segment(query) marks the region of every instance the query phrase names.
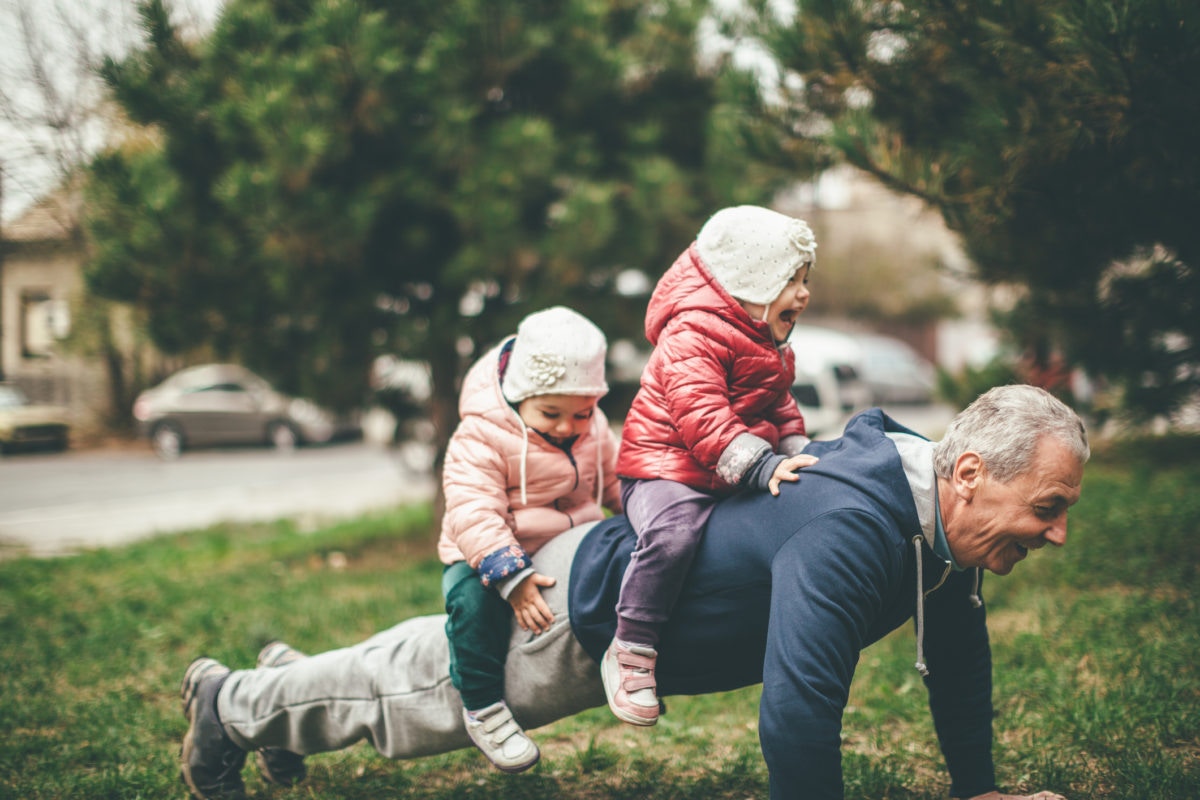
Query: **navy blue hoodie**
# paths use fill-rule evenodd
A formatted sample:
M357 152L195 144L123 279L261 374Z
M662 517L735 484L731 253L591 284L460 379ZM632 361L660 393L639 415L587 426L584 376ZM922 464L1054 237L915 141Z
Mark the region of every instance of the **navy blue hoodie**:
M915 616L917 579L915 538L922 537L916 507L898 452L886 432L912 433L876 409L855 416L839 440L812 443L805 451L821 458L817 465L802 470L800 482L783 484L780 497L752 491L721 501L714 511L682 593L660 641L656 672L660 695L707 693L763 682L759 729L773 798L842 798L840 751L841 720L860 651ZM952 796L968 797L995 789L991 749L991 663L984 608L972 605L973 572L953 572L920 538L924 577L926 682L937 735L952 778ZM587 652L599 660L615 633L616 596L637 537L622 515L599 523L582 541L572 564L569 607L573 630Z

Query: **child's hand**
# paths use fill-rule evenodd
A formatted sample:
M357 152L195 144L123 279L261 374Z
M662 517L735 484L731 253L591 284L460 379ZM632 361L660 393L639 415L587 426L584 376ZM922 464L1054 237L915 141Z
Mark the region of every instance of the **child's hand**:
M795 482L800 479L796 473L799 469L816 464L819 459L815 456L804 454L798 454L787 458L780 462L769 481L768 487L770 492L773 496L778 496L780 492L779 486L782 481Z
M556 582L555 578L534 572L520 582L509 595L508 600L512 606L516 620L522 629L540 634L548 630L554 620L554 616L541 594L540 587L553 586Z

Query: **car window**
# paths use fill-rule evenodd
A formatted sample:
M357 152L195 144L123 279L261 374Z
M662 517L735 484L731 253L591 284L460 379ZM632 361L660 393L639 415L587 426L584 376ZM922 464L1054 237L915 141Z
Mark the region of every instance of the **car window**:
M212 392L243 392L247 391L245 387L237 383L229 382L221 383L198 387L188 390L189 393Z
M18 407L26 404L26 400L24 396L20 391L13 387L0 387L0 408L9 408Z
M818 407L821 405L818 391L815 385L808 383L798 383L793 385L792 392L799 404L810 407Z
M835 376L839 382L844 382L857 380L859 376L856 369L852 366L848 364L838 364L833 367Z

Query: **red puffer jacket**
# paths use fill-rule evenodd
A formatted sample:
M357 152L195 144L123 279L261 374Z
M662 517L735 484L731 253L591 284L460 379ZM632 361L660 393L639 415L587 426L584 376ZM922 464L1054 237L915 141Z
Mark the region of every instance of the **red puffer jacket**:
M796 368L789 345L775 346L766 322L755 321L718 283L703 264L693 243L661 278L650 300L645 323L646 336L655 347L642 376L640 389L625 420L617 467L620 477L673 480L704 491L728 492L737 483L721 479L716 468L721 456L737 437L748 434L762 438L775 451L782 437L805 434L804 420L790 389Z

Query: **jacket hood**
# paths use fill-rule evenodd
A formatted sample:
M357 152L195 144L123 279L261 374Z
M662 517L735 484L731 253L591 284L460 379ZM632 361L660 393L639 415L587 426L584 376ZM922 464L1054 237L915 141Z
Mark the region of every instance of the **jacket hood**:
M515 340L516 336L509 336L475 362L465 377L459 400L459 414L462 419L472 416L480 417L522 439L522 449L520 457L520 487L523 504L527 502L527 460L530 446L552 448L558 447L536 432L532 435L514 406L503 395L499 365L502 352ZM600 423L601 414L594 414L588 432L571 444L600 448L600 441L595 428ZM597 502L601 503L604 482L603 459L597 456Z
M743 331L748 337L765 340L775 346L767 323L754 320L715 278L699 256L697 245L693 242L676 260L658 282L648 305L645 321L645 333L650 343L656 345L664 329L672 319L686 312L695 311L713 314Z
M508 430L519 432L524 426L515 408L509 404L502 393L499 368L500 354L509 343L515 341L515 336L509 336L475 362L464 378L459 400L459 417L480 416Z

